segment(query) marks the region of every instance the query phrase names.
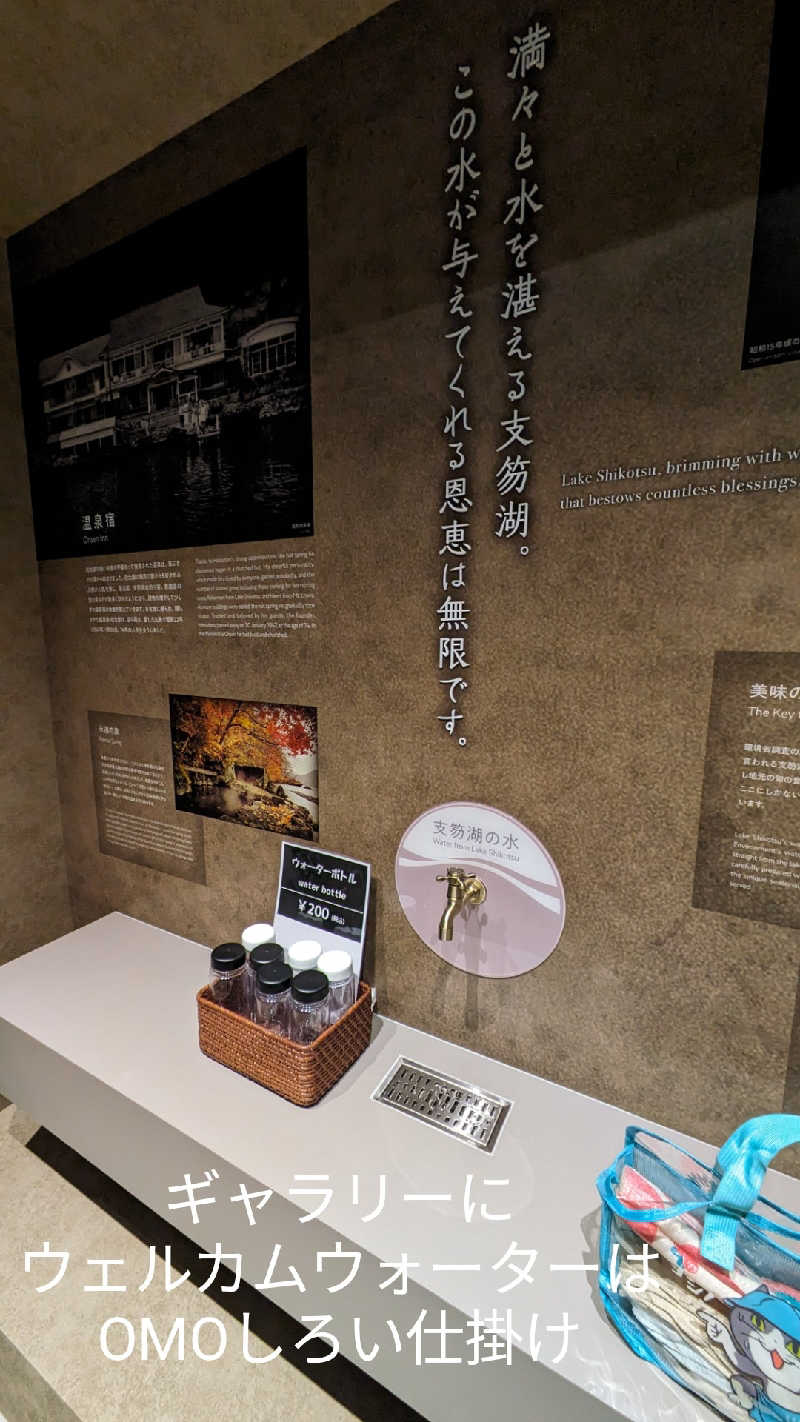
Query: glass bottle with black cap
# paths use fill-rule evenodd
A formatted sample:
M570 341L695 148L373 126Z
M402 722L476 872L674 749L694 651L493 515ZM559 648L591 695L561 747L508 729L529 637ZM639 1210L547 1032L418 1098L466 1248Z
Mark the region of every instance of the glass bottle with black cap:
M291 1009L291 995L292 969L281 960L273 960L265 963L258 968L256 982L253 1017L256 1022L285 1037L289 1035L289 1021Z
M284 951L280 944L273 941L267 941L254 946L248 955L246 981L250 1014L256 1021L255 1012L257 981L257 976L260 968L272 963L284 964Z
M327 1025L327 1003L329 987L328 980L325 974L315 969L299 972L293 977L291 987L290 1038L296 1042L303 1044L309 1044L315 1040Z
M250 1010L245 949L238 943L228 942L216 946L211 953L211 972L210 987L213 1000L242 1015L249 1016Z

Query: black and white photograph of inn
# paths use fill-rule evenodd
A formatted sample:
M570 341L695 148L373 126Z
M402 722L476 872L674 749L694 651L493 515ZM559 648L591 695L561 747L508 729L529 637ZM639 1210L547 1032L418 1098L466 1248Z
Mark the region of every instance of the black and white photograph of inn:
M305 187L287 159L127 239L42 285L30 307L29 351L38 345L34 388L32 360L28 359L24 398L39 558L205 545L308 535L313 531ZM271 186L280 190L280 232L258 242L236 230L236 219L247 195L249 219L268 203ZM82 337L53 351L53 333L71 326ZM124 298L161 290L161 295L129 305ZM94 330L83 335L94 315Z
M39 372L50 449L54 461L69 461L113 446L160 439L175 430L205 438L220 432L219 414L210 415L210 399L225 391L224 309L207 304L196 287L112 320L110 334L41 362Z

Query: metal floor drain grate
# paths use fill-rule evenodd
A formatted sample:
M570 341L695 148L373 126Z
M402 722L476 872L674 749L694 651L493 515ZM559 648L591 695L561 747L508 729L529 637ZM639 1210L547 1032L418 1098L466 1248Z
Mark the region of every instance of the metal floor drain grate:
M404 1058L399 1058L388 1075L373 1094L373 1099L383 1102L483 1151L492 1152L512 1102Z

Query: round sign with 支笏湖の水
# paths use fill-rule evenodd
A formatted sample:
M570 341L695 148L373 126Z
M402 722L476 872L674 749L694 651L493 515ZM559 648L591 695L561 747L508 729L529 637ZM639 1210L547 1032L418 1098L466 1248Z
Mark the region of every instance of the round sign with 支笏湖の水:
M470 801L438 805L418 817L404 833L396 857L396 886L401 905L411 925L425 944L451 965L480 976L497 978L518 976L539 965L556 947L564 925L565 901L562 880L550 855L534 834L514 818L497 809Z

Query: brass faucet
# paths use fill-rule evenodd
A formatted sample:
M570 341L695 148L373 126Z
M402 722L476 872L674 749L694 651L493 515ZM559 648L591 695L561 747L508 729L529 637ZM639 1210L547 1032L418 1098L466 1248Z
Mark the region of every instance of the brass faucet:
M437 876L437 882L447 882L447 903L439 923L438 936L441 941L452 941L453 935L452 920L464 905L479 905L485 900L487 891L485 885L476 875L467 874L462 868L450 866L445 875Z

